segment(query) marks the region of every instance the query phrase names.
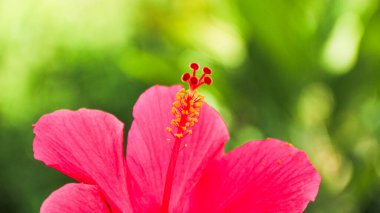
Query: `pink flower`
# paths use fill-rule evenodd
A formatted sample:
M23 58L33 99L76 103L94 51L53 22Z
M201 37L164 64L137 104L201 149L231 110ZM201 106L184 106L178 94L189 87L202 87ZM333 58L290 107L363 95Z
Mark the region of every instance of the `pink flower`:
M133 108L134 119L128 134L126 157L123 152L124 124L112 115L98 110L82 109L77 111L61 110L42 116L34 126L35 137L33 147L35 158L69 176L81 183L70 183L53 192L42 204L41 212L159 212L302 212L310 201L314 201L317 194L321 178L304 153L287 143L274 139L252 141L228 153L224 153L224 146L229 137L226 126L218 113L203 101L203 97L195 89L202 83L211 84L211 70L204 68L204 78L194 78L198 66L192 65L194 75L186 74L181 78L190 83L190 91L181 90L181 86L166 87L162 86L154 86L143 93Z

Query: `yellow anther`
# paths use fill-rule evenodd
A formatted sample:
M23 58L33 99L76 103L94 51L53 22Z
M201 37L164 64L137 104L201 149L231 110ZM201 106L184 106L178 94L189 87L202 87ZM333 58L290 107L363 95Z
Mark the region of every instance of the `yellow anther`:
M186 131L186 126L182 126L182 130L185 131Z
M176 95L176 99L179 100L183 99L184 96L185 98L185 94L183 93L177 93Z
M183 136L183 134L181 133L177 133L173 135L177 138L182 138Z
M198 122L198 119L193 117L188 117L188 119L187 120L191 122Z
M167 132L171 133L172 132L172 128L168 127L166 128Z
M171 125L174 126L179 126L177 121L175 121L174 119L171 121Z
M201 102L197 102L193 105L197 108L199 108L203 105L202 104Z
M187 130L188 135L189 134L192 134L192 130Z
M173 107L171 111L172 114L174 115L178 114L177 109Z
M185 125L188 127L190 126L190 123L188 122L187 121Z
M175 101L174 103L173 101L173 107L177 107L176 108L180 107L180 105L181 105L179 101Z

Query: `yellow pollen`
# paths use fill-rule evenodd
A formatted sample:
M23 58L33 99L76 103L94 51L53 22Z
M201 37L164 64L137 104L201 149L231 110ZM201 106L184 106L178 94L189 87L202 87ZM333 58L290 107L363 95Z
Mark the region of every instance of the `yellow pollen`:
M195 90L186 90L182 89L175 95L176 99L172 105L171 113L174 117L170 123L171 126L166 129L171 134L176 138L180 139L185 136L193 133L192 128L198 120L200 110L202 106L202 102L204 101L204 96L199 93Z
M177 133L173 135L177 138L182 138L183 136L183 134L181 133Z
M173 107L171 111L172 114L175 115L177 114L177 109Z
M174 119L171 121L171 125L174 126L178 126L178 121L177 123Z
M180 107L180 102L179 101L176 101L173 103L173 107L177 108Z

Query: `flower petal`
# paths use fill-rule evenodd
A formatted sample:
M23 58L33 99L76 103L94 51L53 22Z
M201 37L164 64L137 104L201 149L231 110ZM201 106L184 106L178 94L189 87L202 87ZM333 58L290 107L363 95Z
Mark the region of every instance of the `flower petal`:
M98 185L105 195L113 210L124 210L129 208L129 203L126 180L125 160L123 156L123 124L116 118L112 115L98 110L81 109L77 111L61 110L42 116L34 126L35 139L33 145L34 155L35 159L42 161L47 165L56 169L80 182Z
M175 99L175 94L182 88L179 86L168 87L158 86L154 86L146 91L138 100L133 110L134 119L128 136L127 161L130 177L131 175L130 195L136 199L132 202L136 210L146 212L159 211L161 207L166 174L172 150L173 142L168 142L167 139L172 137L165 129L169 125L172 118L171 110L172 104ZM193 127L193 134L185 137L182 143L189 145L180 151L176 166L170 204L171 208L171 212L177 212L182 210L184 200L188 199L188 195L198 181L208 162L223 153L223 147L229 136L225 125L218 113L205 103L200 110L199 122Z
M66 185L53 192L43 203L40 210L41 213L71 213L75 212L88 213L105 213L110 212L105 201L102 196L101 193L96 186L85 184L66 184Z
M213 162L209 165L193 193L191 201L188 207L193 212L209 212L209 210L217 212L302 212L306 207L309 201L314 201L317 194L321 178L316 170L309 161L305 153L298 150L289 144L273 139L258 141L254 141L246 144L229 153L220 159Z

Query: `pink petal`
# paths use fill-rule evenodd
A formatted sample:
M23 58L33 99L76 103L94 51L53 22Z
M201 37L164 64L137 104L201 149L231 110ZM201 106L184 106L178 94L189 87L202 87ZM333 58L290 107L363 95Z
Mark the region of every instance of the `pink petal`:
M123 157L123 131L124 125L116 118L112 115L98 110L81 109L77 111L61 110L42 116L34 126L35 137L33 147L35 159L42 161L47 165L56 169L80 182L98 185L105 195L109 203L114 211L124 210L129 208L129 203L126 180L125 161Z
M227 212L286 212L290 213L301 212L305 209L309 201L314 201L317 194L321 178L320 176L308 159L305 153L300 151L288 144L278 140L272 139L258 141L254 141L246 144L241 147L234 150L220 159L215 161L209 165L193 193L192 199L188 207L191 212Z
M102 196L101 193L96 186L84 184L66 184L66 185L53 192L44 202L41 207L40 212L43 213L73 213L77 212L86 213L105 213L110 212L105 201Z
M168 142L166 138L173 138L165 130L173 117L170 112L176 93L180 90L180 86L167 87L159 86L154 86L146 91L138 100L133 110L134 119L128 136L127 159L128 168L132 177L131 182L130 194L135 198L134 203L134 209L145 212L159 211L161 207L166 174L172 150L173 142ZM175 175L170 204L172 212L177 212L182 210L183 204L188 197L188 195L198 181L208 162L216 156L222 154L224 145L229 136L225 125L218 113L205 103L200 112L199 122L193 127L193 134L185 137L183 143L189 146L180 151L175 171Z

